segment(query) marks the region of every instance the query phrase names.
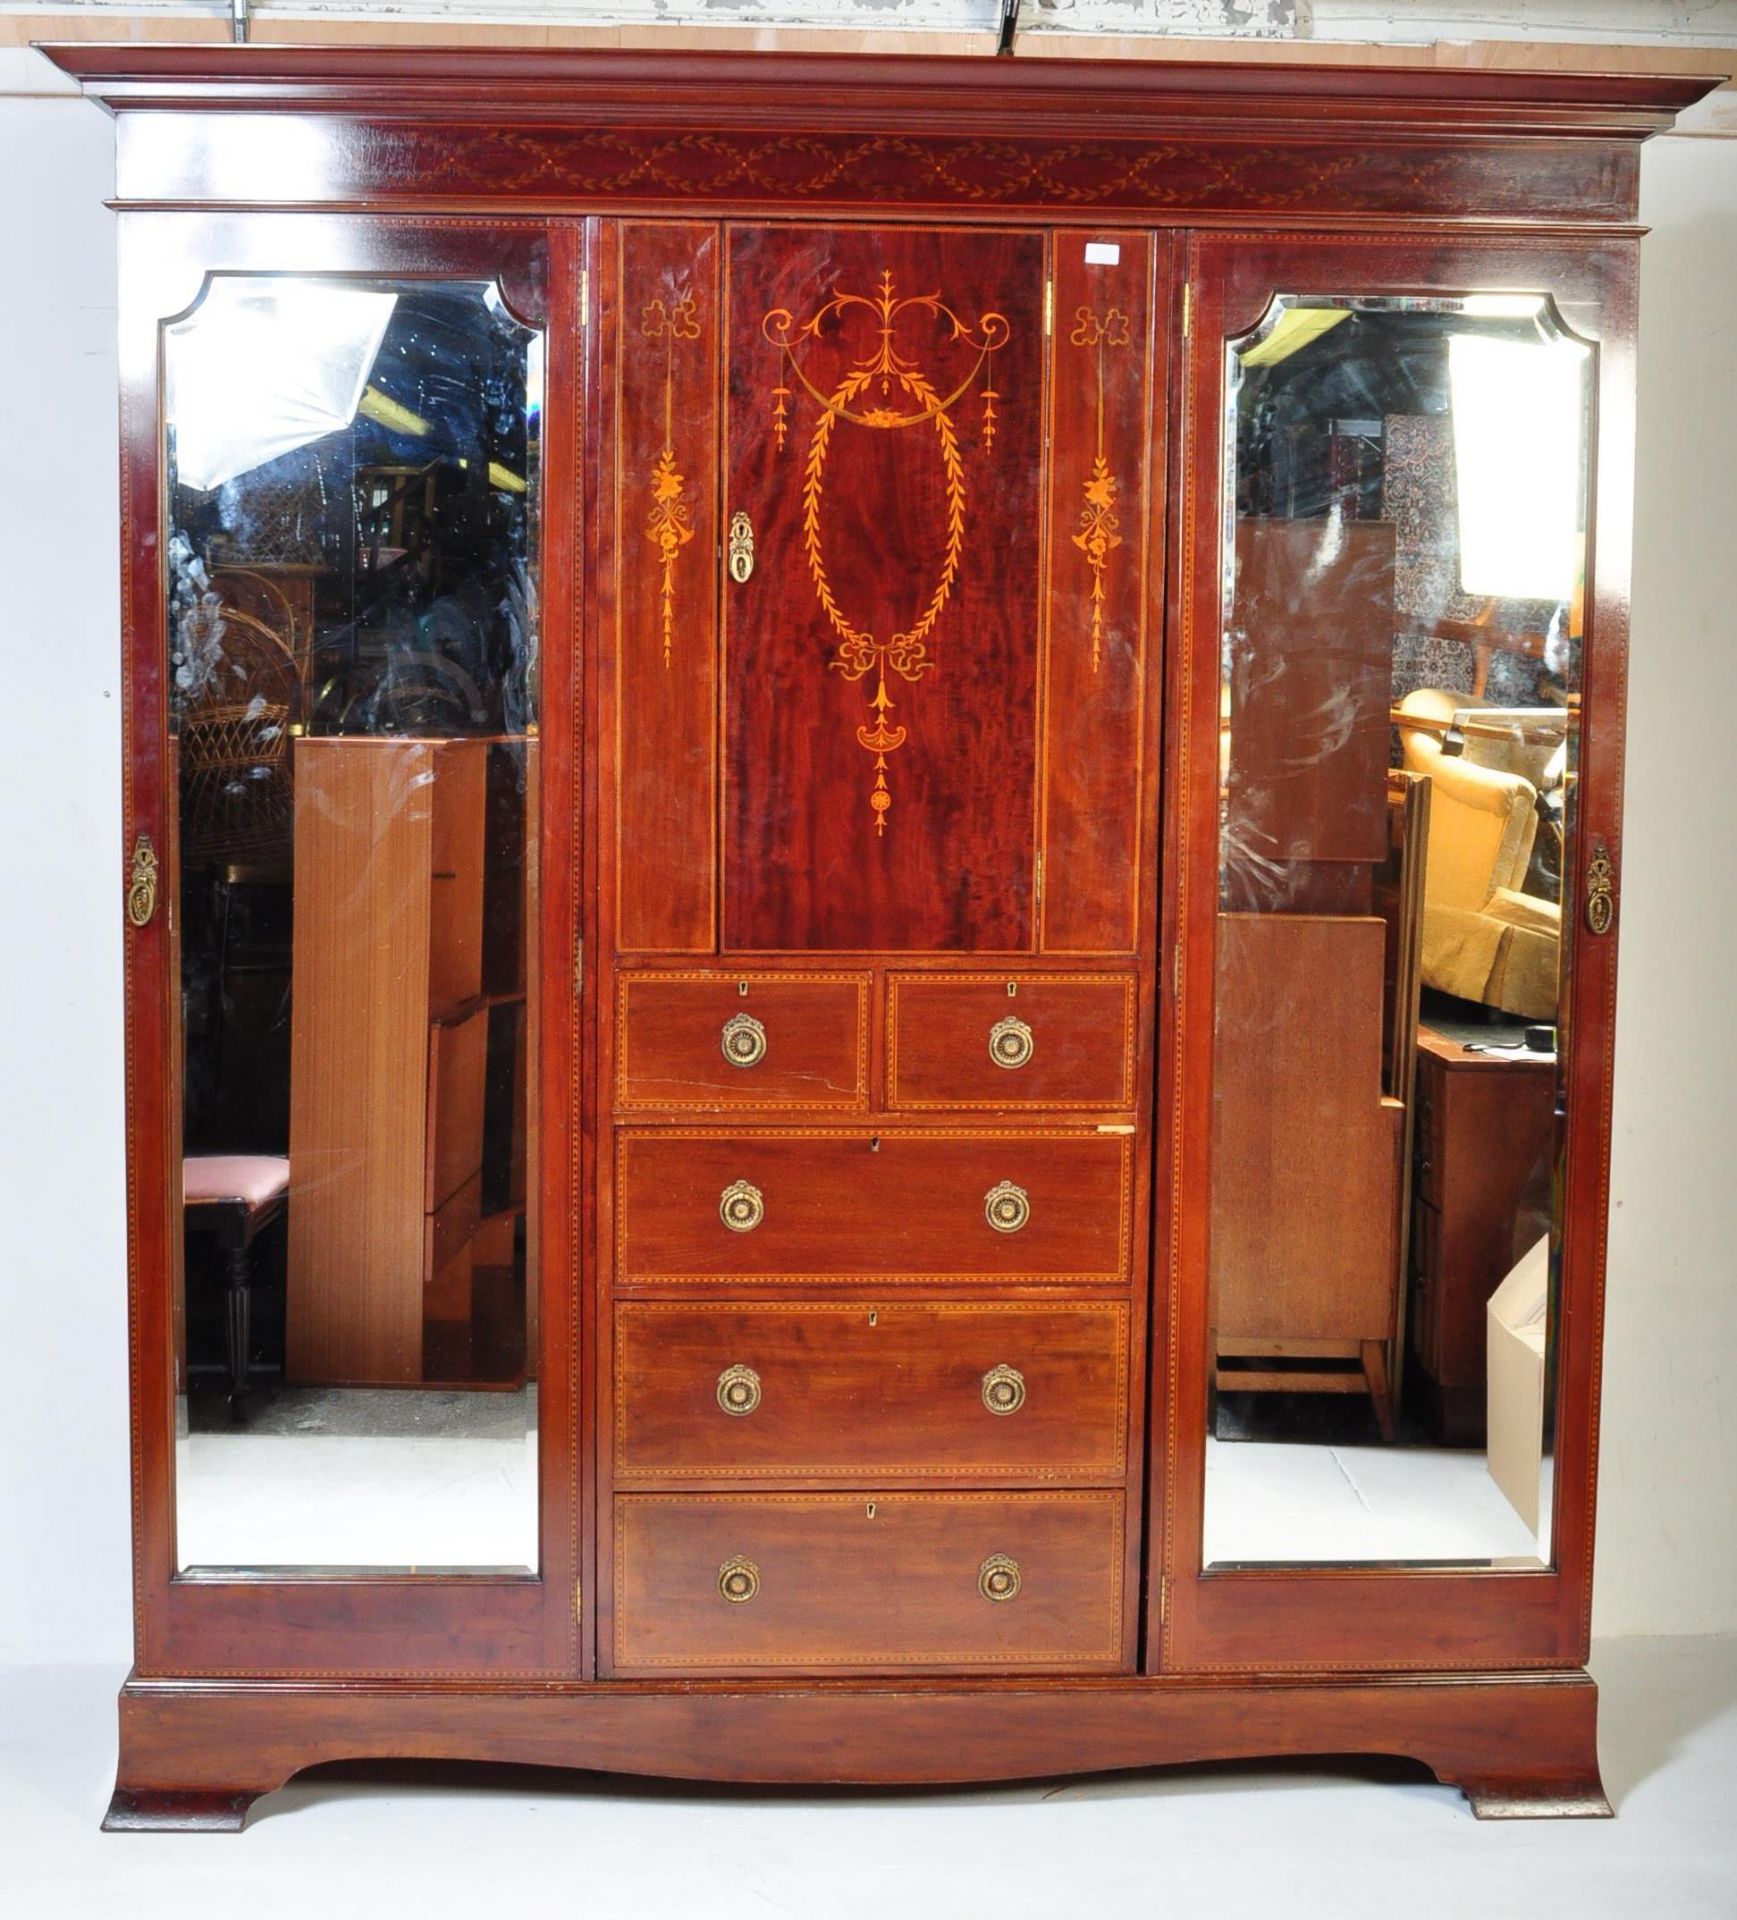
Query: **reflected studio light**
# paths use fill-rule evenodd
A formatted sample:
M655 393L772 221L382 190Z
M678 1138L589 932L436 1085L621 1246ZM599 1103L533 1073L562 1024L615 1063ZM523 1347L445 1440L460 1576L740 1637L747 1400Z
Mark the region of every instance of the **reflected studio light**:
M213 281L196 312L172 330L167 370L167 412L175 433L176 478L181 484L203 492L352 423L398 297L394 294L305 279L220 276Z
M1570 340L1516 341L1461 334L1449 340L1449 367L1457 473L1461 588L1470 595L1564 601L1572 597L1578 566L1580 455L1586 349Z

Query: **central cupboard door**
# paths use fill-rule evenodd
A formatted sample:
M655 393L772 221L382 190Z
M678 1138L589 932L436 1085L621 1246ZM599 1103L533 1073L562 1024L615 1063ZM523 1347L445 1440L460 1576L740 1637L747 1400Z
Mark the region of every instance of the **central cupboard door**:
M724 593L724 946L733 950L1028 950L1034 945L1036 784L1046 248L1041 232L735 228L727 233L727 501L731 567Z
M1147 742L1155 726L1162 456L1156 244L1151 234L618 222L609 263L615 523L597 554L613 658L606 723L617 825L611 946L624 955L751 953L1055 955L1132 962L1152 945L1155 791Z

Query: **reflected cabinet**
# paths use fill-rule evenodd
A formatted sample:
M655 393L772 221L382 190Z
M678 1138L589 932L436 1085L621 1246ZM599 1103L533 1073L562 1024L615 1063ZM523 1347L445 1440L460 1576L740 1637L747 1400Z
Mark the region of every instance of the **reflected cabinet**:
M1703 83L1479 72L149 47L55 53L119 118L127 779L120 894L126 942L137 1665L124 1690L113 1826L239 1826L253 1800L317 1761L388 1756L496 1759L735 1781L948 1783L1293 1752L1409 1757L1491 1814L1603 1812L1587 1655L1618 886L1639 149Z

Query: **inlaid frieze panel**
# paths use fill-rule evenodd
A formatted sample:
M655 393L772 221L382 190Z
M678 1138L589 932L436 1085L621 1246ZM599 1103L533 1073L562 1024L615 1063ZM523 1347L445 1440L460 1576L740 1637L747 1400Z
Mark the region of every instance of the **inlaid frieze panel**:
M1266 142L1186 137L1158 122L1124 138L1025 138L973 131L887 134L829 130L791 131L458 123L434 127L359 114L318 153L322 192L382 205L482 190L529 202L629 209L678 208L702 195L756 212L827 207L843 214L893 205L1029 216L1036 212L1175 221L1212 213L1403 213L1458 221L1502 217L1581 224L1632 217L1639 155L1627 140L1537 139L1519 167L1512 142L1466 137L1430 144L1358 130L1311 141L1306 165L1282 136ZM264 115L180 113L173 128L153 113L127 116L118 130L120 191L128 198L244 198L270 205L305 197L307 173L285 163L284 145ZM961 115L973 105L967 94L948 104Z
M1044 240L1038 233L737 228L729 233L726 507L732 531L724 616L725 946L735 949L1028 949L1035 929L1034 799L1040 599Z

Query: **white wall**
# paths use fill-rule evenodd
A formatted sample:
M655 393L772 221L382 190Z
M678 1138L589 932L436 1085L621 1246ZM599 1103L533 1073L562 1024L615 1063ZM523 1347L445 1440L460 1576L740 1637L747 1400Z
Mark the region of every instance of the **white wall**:
M114 226L102 203L113 190L112 123L82 100L0 100L0 256L7 266L0 302L0 893L0 1659L127 1659L130 1630L129 1505L120 987L122 862L119 818L118 543Z
M1641 217L1654 228L1643 249L1636 528L1611 1225L1608 1258L1603 1452L1594 1626L1604 1632L1737 1630L1737 1621L1737 1139L1737 663L1737 140L1668 139L1644 149Z
M80 101L0 99L0 256L11 270L0 307L0 653L6 693L0 791L0 1660L127 1660L129 1591L122 1127L114 341L110 122ZM1644 212L1656 229L1646 251L1630 783L1623 909L1622 1043L1619 1051L1597 1624L1603 1633L1737 1630L1737 1416L1737 1168L1731 1166L1737 1015L1731 900L1737 790L1724 749L1737 711L1737 141L1665 140L1647 150Z

